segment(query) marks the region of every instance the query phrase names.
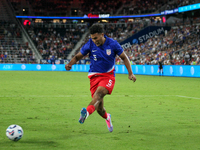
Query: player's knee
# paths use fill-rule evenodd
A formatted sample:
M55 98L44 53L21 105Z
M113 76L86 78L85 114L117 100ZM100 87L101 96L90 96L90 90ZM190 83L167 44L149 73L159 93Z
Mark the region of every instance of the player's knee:
M98 99L102 99L108 92L107 89L101 88L100 90L100 88L95 92L95 96L99 97L98 98Z
M98 91L94 94L99 98L97 99L103 99L103 98L106 94L102 91Z

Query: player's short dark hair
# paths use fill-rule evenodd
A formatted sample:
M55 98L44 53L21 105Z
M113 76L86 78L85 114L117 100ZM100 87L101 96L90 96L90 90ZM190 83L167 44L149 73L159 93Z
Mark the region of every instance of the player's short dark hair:
M103 24L100 23L96 23L94 24L89 28L90 34L100 33L104 33L104 28Z

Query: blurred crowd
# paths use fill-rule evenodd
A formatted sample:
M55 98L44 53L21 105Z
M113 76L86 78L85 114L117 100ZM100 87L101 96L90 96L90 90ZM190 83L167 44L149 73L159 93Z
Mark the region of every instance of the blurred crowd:
M35 63L35 58L34 54L28 45L28 43L21 44L23 43L17 40L20 38L21 38L21 34L20 30L17 26L16 24L8 22L2 21L0 21L0 63Z
M169 10L174 9L179 7L193 4L198 3L199 3L199 0L172 0L169 4L168 2L166 8L162 8L161 10Z
M134 3L134 4L131 8L130 5L127 5L124 7L123 8L120 12L119 14L124 14L122 15L129 14L147 14L152 13L156 11L162 7L160 6L164 6L168 1L169 0L144 0L146 1L140 0L135 0Z
M164 65L200 65L200 34L199 29L200 31L200 24L195 24L197 25L190 25L176 26L172 28L169 32L165 32L165 35L156 36L152 38L150 38L147 42L139 44L133 44L131 48L125 49L126 54L128 55L133 65L134 64L145 64L149 65L149 64L153 65L158 64L159 61L163 62ZM118 57L116 61L119 64L123 63L122 62Z
M158 64L159 61L166 65L200 65L200 37L199 28L200 18L193 19L177 21L172 25L172 29L163 35L157 36L150 38L147 42L139 44L133 44L131 47L124 50L133 64ZM80 51L81 47L89 40L90 36L89 34L83 39L81 39L84 33L88 31L89 23L78 23L66 22L58 27L56 23L43 23L42 27L40 23L35 22L33 25L25 27L34 44L44 60L48 63L52 62L52 60L67 59L72 50L76 50L73 56ZM159 10L166 9L171 9L195 3L199 0L157 0L155 1L151 0L147 1L135 0L106 1L104 0L93 3L89 0L78 0L79 2L77 12L76 14L68 14L69 15L84 14L92 13L103 14L109 13L116 14L143 14L152 13ZM35 55L27 43L23 43L20 30L15 23L4 22L0 21L0 63L35 63ZM152 17L153 18L133 19L130 21L126 19L114 20L104 23L105 33L107 36L112 38L120 43L131 36L149 25L155 25L162 26L167 24ZM28 0L24 1L31 7L29 11L33 11L35 15L66 15L73 4L73 0L65 1L67 0ZM21 0L10 0L15 10L20 9ZM123 63L118 56L116 59L116 64L121 64ZM75 47L79 41L79 47L75 49L75 48ZM88 55L83 58L88 60Z
M60 15L64 16L69 15L71 14L67 12L70 12L72 2L74 1L72 0L25 0L22 2L26 5L26 10L23 12L25 16L29 14L39 16L47 16L51 15L52 16ZM9 0L11 3L14 9L16 14L19 15L19 14L21 10L21 6L22 0ZM29 8L27 8L28 5Z
M93 14L111 14L111 15L115 14L117 10L121 7L123 3L126 3L126 1L124 2L121 0L116 1L114 0L109 0L111 1L105 0L98 0L94 2L96 3L92 3L91 0L83 0L81 1L82 3L81 10L82 14L87 14L89 12Z
M67 57L77 43L81 38L83 34L87 31L87 25L72 25L71 27L69 26L66 28L63 27L59 28L55 28L51 26L47 27L36 27L36 23L34 27L33 26L27 27L27 30L30 36L35 44L43 59L49 60L62 59L67 59Z

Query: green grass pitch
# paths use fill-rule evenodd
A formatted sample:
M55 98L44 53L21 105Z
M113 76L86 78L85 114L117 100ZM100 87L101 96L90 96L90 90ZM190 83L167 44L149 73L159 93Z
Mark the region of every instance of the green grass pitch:
M166 77L136 75L137 81L134 83L128 80L128 74L116 74L116 83L112 95L107 95L104 100L105 108L112 116L114 130L111 134L108 130L104 119L95 112L86 120L84 124L79 124L78 120L80 115L80 111L82 107L87 107L91 99L89 88L89 80L86 73L80 72L50 72L16 71L0 71L0 150L77 150L81 149L90 150L196 150L200 149L200 78ZM12 124L18 124L23 128L24 132L23 138L17 142L10 141L6 136L6 128Z

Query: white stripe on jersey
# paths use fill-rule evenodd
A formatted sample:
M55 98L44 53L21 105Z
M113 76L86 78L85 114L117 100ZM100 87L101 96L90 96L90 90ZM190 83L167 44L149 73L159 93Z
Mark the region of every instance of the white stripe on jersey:
M90 72L89 71L88 76L90 76L101 73L102 72ZM110 71L114 70L114 65L111 69L104 73L112 72Z

